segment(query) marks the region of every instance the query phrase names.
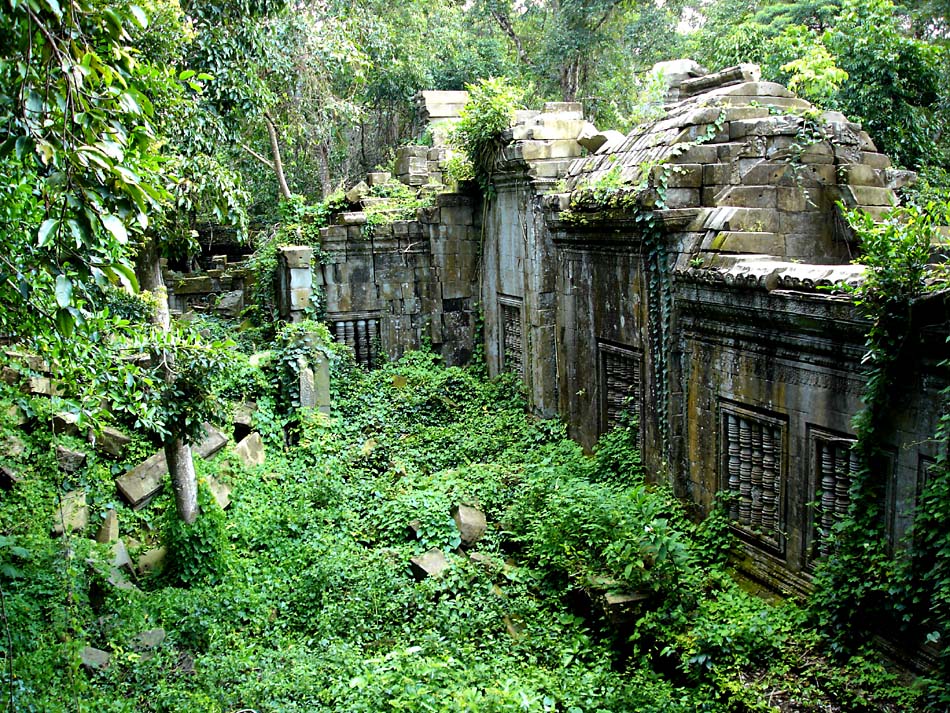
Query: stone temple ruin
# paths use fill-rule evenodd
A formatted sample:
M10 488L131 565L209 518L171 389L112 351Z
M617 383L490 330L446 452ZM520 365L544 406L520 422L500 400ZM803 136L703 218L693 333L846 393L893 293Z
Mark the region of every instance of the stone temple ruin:
M324 295L331 332L370 367L380 352L393 357L426 341L450 364L466 363L481 338L491 374L512 370L522 378L531 407L539 416L565 418L572 436L588 448L626 412L638 416L644 463L655 478L669 478L679 494L705 513L718 493L731 493L729 516L747 551L743 569L779 592L805 591L833 523L847 509L853 415L861 408L863 343L867 325L836 285L861 279L858 250L835 202L879 215L896 202L895 190L914 176L893 169L859 125L834 112L820 113L779 84L759 81L758 67L745 65L710 74L689 61L664 66L669 91L656 119L625 135L600 131L584 120L580 103L548 103L542 111L520 111L493 166L494 196L486 201L471 192L448 192L440 186L447 150L441 138L465 101L464 93L423 92L419 98L421 127L429 123L436 146L400 148L396 164L399 181L433 189L435 204L412 220L370 225L359 206L322 231L323 262L311 268ZM917 306L912 364L893 400L884 510L894 548L912 528L916 500L937 453L932 438L938 418L938 392L945 383L937 365L946 355L944 306L935 301ZM388 174L370 174L369 182L387 180Z

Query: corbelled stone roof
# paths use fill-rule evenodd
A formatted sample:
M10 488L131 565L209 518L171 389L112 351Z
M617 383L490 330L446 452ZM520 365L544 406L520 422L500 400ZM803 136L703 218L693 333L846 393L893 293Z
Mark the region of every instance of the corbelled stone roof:
M677 211L688 216L686 230L694 235L681 248L694 256L765 255L792 261L826 264L849 263L852 251L848 231L835 204L839 201L849 207L860 207L877 216L898 202L893 189L912 179L913 173L892 170L888 157L878 152L867 132L838 112L822 112L778 83L758 81L758 67L744 64L715 74L679 73L669 90L669 101L656 120L640 125L625 136L609 131L587 138L591 154L572 161L564 183L572 198L571 211L588 214L594 224L598 207L589 197L598 186L622 184L660 201L655 207L662 212Z

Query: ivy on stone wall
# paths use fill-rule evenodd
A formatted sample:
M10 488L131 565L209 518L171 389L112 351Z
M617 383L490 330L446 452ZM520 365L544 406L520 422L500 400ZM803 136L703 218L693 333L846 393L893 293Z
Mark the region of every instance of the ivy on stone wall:
M913 207L897 209L881 223L862 211L845 211L846 217L861 241L863 263L868 267L862 284L848 289L860 314L870 323L865 346L866 383L863 408L854 418L858 467L851 480L849 513L833 528L833 553L818 568L813 611L837 647L844 648L875 633L896 633L937 644L942 652L942 676L948 675L947 658L950 653L950 534L946 529L950 499L943 497L950 489L946 447L950 417L950 389L944 392L944 413L936 436L942 452L917 513L912 542L891 544L886 530L885 497L887 474L885 448L892 425L894 394L902 392L901 381L908 372L905 357L919 327L914 318L914 306L948 286L944 270L931 265L931 247L939 242L938 222L947 219L932 205L922 209ZM946 693L938 693L944 703L950 702ZM867 622L874 622L875 631L869 631Z

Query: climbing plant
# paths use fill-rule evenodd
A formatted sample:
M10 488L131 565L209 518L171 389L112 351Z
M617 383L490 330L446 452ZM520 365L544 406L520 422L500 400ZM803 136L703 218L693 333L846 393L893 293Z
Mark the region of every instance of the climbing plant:
M867 267L862 283L848 289L857 308L870 325L866 337L864 407L852 421L856 436L857 469L851 476L848 514L832 528L833 553L819 567L814 601L816 614L838 647L845 647L867 635L871 620L879 632L884 624L893 631L926 632L926 637L950 653L950 609L950 544L943 519L947 502L938 495L948 488L945 448L921 507L909 553L889 542L885 524L884 499L887 473L884 449L892 427L895 393L902 392L902 379L906 373L904 358L920 326L914 318L916 303L948 285L943 270L931 266L931 250L939 241L938 224L946 219L946 208L932 204L926 208L909 207L894 210L887 219L879 222L860 210L844 212L860 241L863 262ZM945 447L949 414L941 417L937 440Z

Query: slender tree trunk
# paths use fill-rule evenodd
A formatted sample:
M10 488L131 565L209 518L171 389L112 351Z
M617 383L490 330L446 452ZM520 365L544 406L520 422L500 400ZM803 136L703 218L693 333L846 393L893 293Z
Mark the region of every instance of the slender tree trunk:
M319 179L321 186L322 197L326 198L332 191L332 186L330 174L330 162L328 144L328 140L322 140L317 145L317 158Z
M197 496L197 482L191 449L181 438L173 435L163 444L167 467L172 481L178 515L186 524L194 523L198 513ZM155 301L154 324L166 333L170 331L170 315L166 288L163 280L157 246L154 238L149 238L146 244L136 257L135 269L141 289L152 293ZM165 353L163 359L165 380L170 383L174 378L174 360L171 354Z
M264 118L271 146L271 150L273 159L272 164L277 177L280 193L283 199L288 200L291 198L291 193L284 174L276 127L272 119L268 113L264 113Z
M166 461L172 480L177 512L180 519L187 524L193 523L196 519L198 514L197 495L197 481L192 452L190 446L177 437L165 443L164 450Z

